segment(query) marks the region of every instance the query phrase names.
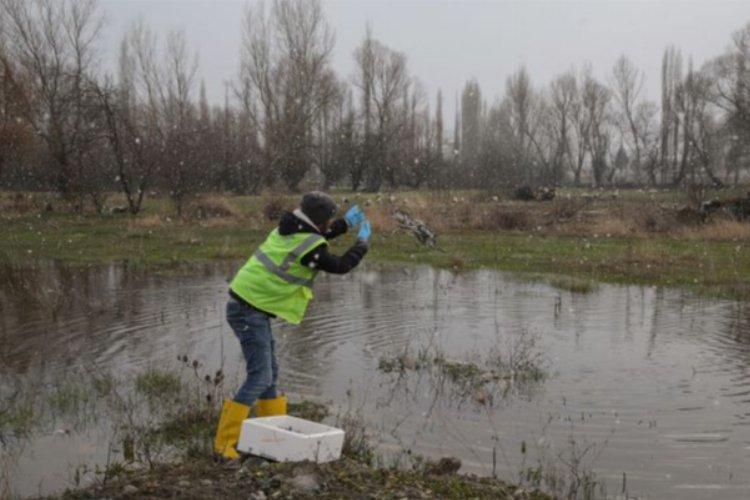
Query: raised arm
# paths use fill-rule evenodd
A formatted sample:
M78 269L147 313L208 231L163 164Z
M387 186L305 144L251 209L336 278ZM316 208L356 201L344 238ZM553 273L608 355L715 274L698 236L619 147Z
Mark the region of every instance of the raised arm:
M346 233L348 229L348 225L344 218L335 220L331 223L329 228L323 235L327 240L331 240L341 235Z
M349 272L357 266L368 251L368 246L366 242L359 240L342 255L338 256L330 253L326 244L319 246L303 257L300 261L302 265L315 269L334 274L345 274Z

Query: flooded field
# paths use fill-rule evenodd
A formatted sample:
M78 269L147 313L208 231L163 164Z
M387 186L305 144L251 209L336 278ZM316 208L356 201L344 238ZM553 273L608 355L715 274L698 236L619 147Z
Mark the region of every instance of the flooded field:
M633 286L558 287L492 271L456 273L424 267L369 266L347 277L320 276L308 318L300 328L276 324L282 387L294 397L304 397L361 413L379 450L393 458L456 456L462 460L464 471L510 479L557 473L584 477L595 475L612 497L624 493L641 498L748 498L750 486L750 304L703 298L678 290ZM122 265L80 268L47 263L33 268L0 270L0 378L8 394L14 386L50 385L80 371L111 372L124 379L151 368L178 367L177 357L186 355L212 370L222 367L234 385L243 367L236 339L224 321L227 281L235 267L228 264L207 265L188 276L156 276ZM4 463L14 493L21 495L54 492L71 485L82 464L103 464L120 451L112 446L106 418L72 424L62 419L16 446L13 463ZM541 376L524 379L518 376L518 360L534 359Z

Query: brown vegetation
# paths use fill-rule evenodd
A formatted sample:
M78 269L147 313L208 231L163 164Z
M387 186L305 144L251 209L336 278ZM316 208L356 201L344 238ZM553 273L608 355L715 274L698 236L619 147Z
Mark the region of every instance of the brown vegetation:
M233 217L237 215L237 212L227 197L216 195L204 195L190 201L187 205L186 210L188 215L197 219L208 219Z
M657 236L680 239L719 241L750 240L750 222L735 216L731 210L720 209L706 213L676 201L665 202L643 197L619 197L612 195L561 195L544 203L516 201L490 197L481 192L465 193L459 196L427 191L371 196L353 200L341 199L342 212L352 203L358 202L362 205L376 232L387 235L400 230L394 215L402 212L422 221L436 234L469 231L529 232L562 236L589 237L628 237L647 238ZM182 217L177 217L160 198L153 198L148 214L129 218L128 227L149 229L163 227L170 224L189 224L196 220L202 227L231 226L242 222L258 229L270 228L285 211L293 209L297 202L297 196L269 192L254 198L236 198L214 194L200 195L186 202ZM47 193L0 193L0 212L7 218L49 213L61 214L78 212L74 204ZM107 213L115 214L122 196L110 194Z
M730 240L750 240L750 224L723 212L700 216L676 203L665 203L640 199L630 200L608 197L596 199L585 197L559 197L545 203L536 203L464 197L446 198L440 195L422 194L412 194L394 199L376 201L366 209L375 231L388 233L397 229L392 215L400 211L422 220L434 231L440 233L469 230L530 232L585 237L640 237L662 236L685 239Z
M130 219L128 226L131 228L146 228L146 229L163 227L171 221L157 214L152 214L145 216Z
M266 220L273 221L280 219L283 213L292 209L293 205L280 194L271 192L263 195L262 199L263 209L263 215Z
M40 202L36 197L19 192L14 193L9 193L5 196L0 196L0 213L4 214L25 215L27 214L41 211L43 207Z

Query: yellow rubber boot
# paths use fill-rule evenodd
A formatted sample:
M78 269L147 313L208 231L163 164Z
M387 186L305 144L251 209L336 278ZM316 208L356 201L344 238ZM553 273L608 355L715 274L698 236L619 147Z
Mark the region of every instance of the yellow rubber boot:
M256 403L256 417L262 417L283 415L287 415L287 400L286 396L281 396L271 399L258 399Z
M248 417L250 410L249 406L230 400L225 400L223 404L220 418L215 438L214 448L215 452L229 459L238 459L240 456L236 449L239 437L242 422Z

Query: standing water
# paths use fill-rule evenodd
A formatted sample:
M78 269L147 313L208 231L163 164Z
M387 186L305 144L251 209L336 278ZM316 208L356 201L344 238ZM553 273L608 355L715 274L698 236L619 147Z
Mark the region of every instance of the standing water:
M636 286L600 286L579 294L492 271L453 273L425 267L366 267L347 277L321 276L316 283L316 298L302 327L275 325L282 387L292 395L360 411L382 453L460 457L463 471L519 481L519 473L594 474L612 496L625 491L632 496L656 498L750 497L750 309L746 303L697 297L685 291ZM235 383L244 367L237 342L224 320L227 284L234 266L214 263L187 277L156 275L122 266L74 267L49 262L29 269L5 269L0 277L0 375L3 385L32 385L35 381L60 379L80 368L109 371L124 379L149 368L171 366L183 354L209 368L222 366ZM52 430L33 434L18 450L9 478L15 493L22 495L55 492L69 486L81 464L103 464L113 453L106 426L99 421L87 425L56 424ZM531 354L547 374L540 380L520 382L511 375L480 371L495 353L514 369L512 357ZM479 366L478 377L489 376L491 384L462 386L459 377ZM449 376L442 378L434 368L438 360Z

